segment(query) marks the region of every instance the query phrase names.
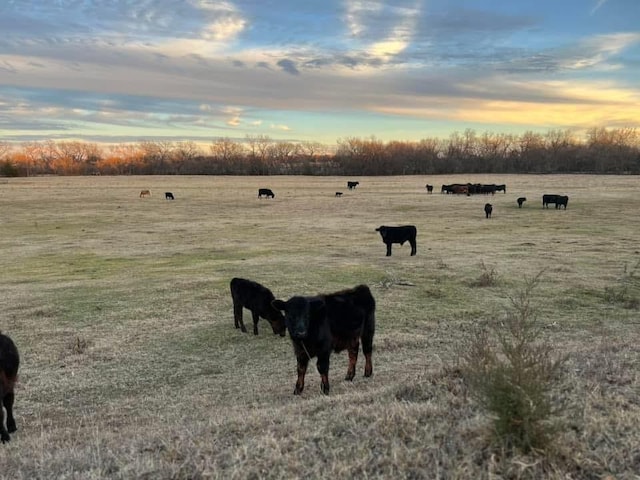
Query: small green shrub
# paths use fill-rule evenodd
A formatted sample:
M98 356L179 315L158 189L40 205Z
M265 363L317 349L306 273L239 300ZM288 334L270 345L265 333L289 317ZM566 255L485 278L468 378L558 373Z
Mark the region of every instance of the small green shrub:
M524 287L508 297L511 304L504 321L482 325L475 329L472 337L465 346L462 358L462 371L472 397L494 417L494 432L496 439L509 450L516 448L526 453L533 449L544 450L553 436L554 426L551 422L552 407L548 396L563 359L555 359L552 346L541 338L542 326L536 319L535 310L531 303L532 292L541 277L541 273L532 279L526 279Z

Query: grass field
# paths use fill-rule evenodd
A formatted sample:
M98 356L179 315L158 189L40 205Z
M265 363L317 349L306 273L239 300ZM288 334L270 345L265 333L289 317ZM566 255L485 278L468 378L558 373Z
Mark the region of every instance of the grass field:
M13 479L184 478L460 478L640 479L640 178L628 176L451 176L362 178L354 191L346 190L346 177L149 177L17 178L0 183L0 330L11 336L22 353L15 409L18 428L10 443L0 446L0 477ZM506 455L490 441L490 418L473 401L456 367L474 324L504 317L510 293L542 271L542 281L532 298L546 338L566 360L552 397L560 432L546 453ZM322 395L314 360L310 365L304 395L294 396L295 360L289 340L274 335L263 319L258 337L234 329L229 282L236 275L266 284L278 298L329 292L366 282L377 300L373 378L363 379L364 358L360 358L356 378L350 384L342 380L347 368L347 353L332 355L330 396ZM507 184L507 193L488 196L427 195L424 184L468 182ZM375 228L381 225L416 224L418 231L418 254L411 258L408 245L395 245L389 258ZM569 194L567 210L542 209L542 193ZM258 187L273 188L276 199L257 199ZM493 219L484 219L483 205L493 203ZM520 210L515 200L520 195L529 199ZM139 191L149 188L152 197L139 199ZM173 191L176 201L165 201L164 191Z

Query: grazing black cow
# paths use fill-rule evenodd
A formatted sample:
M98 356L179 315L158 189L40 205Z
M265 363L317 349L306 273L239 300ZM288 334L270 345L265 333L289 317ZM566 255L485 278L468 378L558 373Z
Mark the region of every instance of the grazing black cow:
M273 305L284 312L285 320L292 342L297 361L297 371L298 377L295 385L294 396L303 393L305 376L310 359L317 356L317 368L321 378L321 391L325 394L329 394L330 387L328 374L331 351L339 352L347 348L349 356L349 364L345 380L354 380L360 341L365 358L364 377L372 376L372 352L375 327L375 301L367 285L360 285L354 288L330 294L307 297L295 296L286 301L274 300Z
M491 218L493 208L491 204L490 203L486 203L484 207L485 214L487 219L490 218Z
M359 185L359 181L348 181L347 184L347 186L349 190L354 189Z
M558 209L563 206L565 210L568 203L569 197L567 196L552 194L544 194L542 200L543 208L548 208L548 205L551 203L555 204L555 208Z
M10 437L9 433L14 433L17 429L13 413L14 395L14 388L17 377L20 360L17 348L13 341L7 336L0 332L0 399L1 403L0 408L0 439L2 443L10 442ZM7 415L6 422L6 429L4 420L3 405Z
M273 198L276 196L275 195L271 189L265 188L260 188L258 194L258 198L260 198L263 196L267 197L268 198Z
M173 200L175 199L173 193L171 192L165 192L165 199L168 200Z
M416 240L417 230L415 226L411 225L407 225L403 226L381 226L375 229L380 233L384 244L386 244L387 248L386 256L391 256L392 252L392 244L395 243L403 244L408 241L411 246L411 256L416 255Z
M335 196L338 197L340 197L344 194L341 192L335 192Z
M433 185L431 185L427 184L426 187L428 193L432 193L433 191Z
M234 318L235 328L240 328L242 332L248 333L243 321L243 307L251 311L254 328L254 334L258 336L258 322L260 317L266 319L271 325L274 334L285 336L286 329L283 315L271 304L275 298L271 291L266 287L256 282L250 280L239 278L233 278L230 283L230 288L233 301Z
M496 191L503 191L505 195L506 193L506 185L504 184L494 186L496 187Z
M524 202L527 200L526 197L519 197L517 200L517 201L519 208L521 208Z

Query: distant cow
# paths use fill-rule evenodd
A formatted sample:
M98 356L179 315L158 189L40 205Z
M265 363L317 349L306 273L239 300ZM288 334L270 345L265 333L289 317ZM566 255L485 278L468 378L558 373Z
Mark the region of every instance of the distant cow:
M517 200L517 201L519 208L521 208L524 202L527 200L526 197L519 197Z
M344 194L341 192L335 192L335 196L338 197L340 197Z
M500 184L495 186L496 187L496 191L503 191L506 195L506 185L504 184Z
M149 196L151 195L150 190L146 189L145 190L141 190L140 194L140 198L144 197Z
M484 207L485 214L487 219L490 218L491 218L493 206L489 203L486 203Z
M432 193L433 191L433 185L431 185L427 184L426 187L428 193Z
M268 198L273 198L276 196L275 195L271 189L265 188L260 188L258 194L258 198L260 198L263 196L267 197Z
M168 200L173 200L175 199L173 194L171 193L173 192L165 192L165 199Z
M2 443L10 442L10 437L9 433L14 433L17 429L13 413L14 395L14 387L17 380L19 364L19 354L16 346L10 338L0 332L0 399L1 403L0 408L0 439ZM5 427L4 414L2 406L6 409L6 429Z
M290 335L297 361L297 379L293 395L298 395L303 392L306 372L310 359L317 356L317 368L321 377L321 391L325 394L329 394L330 387L328 374L330 351L339 352L347 348L349 356L349 363L345 380L354 380L360 341L365 358L364 377L372 376L372 352L375 327L375 301L367 285L360 285L354 288L330 294L307 297L295 296L286 301L278 300L273 302L274 306L284 312L285 322Z
M348 181L347 184L347 186L349 190L354 189L359 185L359 181Z
M392 244L395 243L403 244L408 241L411 246L411 256L416 255L416 240L417 230L415 226L411 225L407 225L403 226L381 226L375 229L380 233L384 244L386 244L387 248L386 256L391 256L392 252Z
M233 278L230 283L230 287L233 304L234 320L235 328L240 328L242 332L248 333L243 321L243 307L251 311L254 328L254 334L258 336L258 322L260 317L266 319L270 324L274 334L285 336L286 329L283 314L271 304L275 298L271 291L266 287L254 281L240 278Z
M555 208L558 209L562 206L565 210L568 203L569 197L567 196L552 194L544 194L542 200L543 208L548 208L548 205L551 203L555 204Z

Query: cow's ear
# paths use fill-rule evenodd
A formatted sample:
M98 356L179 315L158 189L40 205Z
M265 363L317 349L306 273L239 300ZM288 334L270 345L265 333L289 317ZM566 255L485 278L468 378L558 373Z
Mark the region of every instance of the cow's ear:
M286 311L286 302L282 300L276 299L271 302L271 303L273 307L277 310L282 311Z

